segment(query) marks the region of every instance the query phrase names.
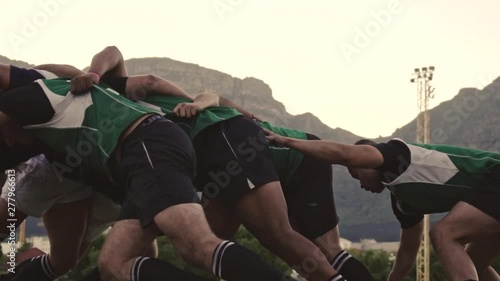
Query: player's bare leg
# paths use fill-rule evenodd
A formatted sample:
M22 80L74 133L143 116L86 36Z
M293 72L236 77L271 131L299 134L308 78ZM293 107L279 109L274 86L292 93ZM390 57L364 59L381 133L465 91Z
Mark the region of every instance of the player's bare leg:
M463 202L459 202L442 220L435 224L431 230L430 237L435 250L440 259L444 269L448 277L451 281L478 280L478 274L474 265L471 259L464 249L464 245L469 242L486 237L500 234L500 223L495 219L487 215L478 209L467 203Z

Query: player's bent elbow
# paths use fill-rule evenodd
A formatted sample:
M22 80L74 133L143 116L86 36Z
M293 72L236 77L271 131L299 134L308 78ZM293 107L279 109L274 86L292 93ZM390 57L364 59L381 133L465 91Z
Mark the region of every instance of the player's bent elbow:
M107 46L103 51L107 53L119 54L117 55L121 56L121 51L116 46L112 45L113 46Z
M105 50L118 51L120 50L114 45L109 45L111 46L107 46L105 49Z
M157 76L152 74L148 74L143 77L143 79L142 83L144 87L147 91L154 91L158 88L159 82L161 78Z

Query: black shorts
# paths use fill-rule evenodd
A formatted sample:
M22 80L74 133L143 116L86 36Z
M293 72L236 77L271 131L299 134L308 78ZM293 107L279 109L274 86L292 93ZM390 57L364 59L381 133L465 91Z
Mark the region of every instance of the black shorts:
M499 206L500 198L500 165L492 169L491 173L484 178L477 188L473 189L464 199L463 201L475 207L500 222L500 204Z
M231 206L235 204L253 188L279 180L274 168L268 143L263 131L258 125L242 116L238 116L211 126L202 131L193 141L197 157L197 175L195 179L195 185L199 191L203 191L202 205L206 206L212 198L221 198L226 205Z
M312 241L335 227L339 221L334 202L332 183L333 177L332 166L330 163L305 155L301 164L287 185L282 187L288 207L289 216L297 231ZM307 134L307 140L320 139L313 135Z
M147 227L158 213L174 205L199 202L192 181L195 168L195 157L194 150L188 136L178 126L162 117L151 123L151 116L140 125L127 137L122 146L121 168L126 176L126 194L119 219L138 219L143 227Z

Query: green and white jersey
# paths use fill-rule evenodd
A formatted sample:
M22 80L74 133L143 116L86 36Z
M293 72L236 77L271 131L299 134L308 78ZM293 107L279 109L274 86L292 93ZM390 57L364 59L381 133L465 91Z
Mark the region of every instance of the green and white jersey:
M384 167L380 170L383 183L395 197L401 210L407 214L447 212L468 193L477 188L485 176L489 175L495 167L500 165L500 154L454 146L442 145L408 144L399 139L395 139L385 144L380 144L376 146L381 152L384 157L384 165L392 165L392 168Z
M111 174L108 162L118 143L123 132L134 122L144 115L154 111L133 102L123 97L103 84L93 87L89 93L77 95L70 93L70 81L63 79L55 79L51 80L36 80L48 99L54 113L53 117L47 123L25 126L31 133L56 151L67 154L65 165L69 168L73 168L85 163L95 169Z
M275 169L280 179L280 182L284 185L288 184L290 180L297 170L304 159L304 155L296 150L286 147L280 147L270 144L273 162ZM277 127L271 125L267 122L257 122L260 126L277 134L288 137L298 139L307 139L307 136L305 132L300 131L287 128Z
M184 129L191 139L194 139L201 131L210 126L229 119L243 115L234 109L229 107L208 107L199 112L194 118L180 118L173 115L174 108L180 103L190 103L190 100L178 97L170 97L157 95L153 95L148 97L143 101L139 101L138 103L158 112L168 115L167 117L176 123L182 128Z

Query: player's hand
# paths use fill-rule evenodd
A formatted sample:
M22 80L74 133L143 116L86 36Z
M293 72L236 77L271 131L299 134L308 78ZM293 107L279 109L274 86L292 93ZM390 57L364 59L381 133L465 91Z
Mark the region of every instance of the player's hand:
M282 147L286 146L287 138L277 134L273 132L266 129L263 129L266 135L266 137L269 142L281 147Z
M91 89L94 84L98 84L99 82L99 77L97 74L93 73L87 73L74 77L71 81L71 85L70 89L71 93L75 94L79 94L87 92Z
M184 117L188 118L193 117L200 111L203 109L198 105L194 103L180 103L173 110L175 114L180 117Z

